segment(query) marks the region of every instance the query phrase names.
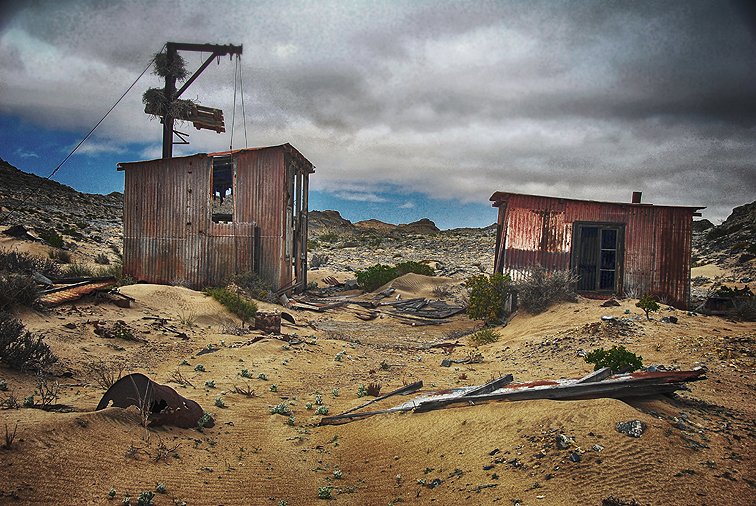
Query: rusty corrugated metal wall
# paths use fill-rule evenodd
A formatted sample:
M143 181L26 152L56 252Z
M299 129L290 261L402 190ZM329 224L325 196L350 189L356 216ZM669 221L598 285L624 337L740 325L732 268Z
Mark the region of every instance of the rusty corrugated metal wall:
M614 224L621 232L622 249L618 269L619 280L617 296L625 293L658 295L677 307L687 308L690 298L690 271L692 218L700 208L687 207L655 206L644 204L596 202L497 192L490 198L499 209L495 272L509 272L517 280L531 265L540 264L550 270L575 269L573 253L573 231L576 222L586 222L590 224Z
M233 214L230 222L213 222L211 201L214 156L205 154L176 158L119 164L119 170L125 170L124 205L124 272L141 281L165 284L181 284L195 289L220 285L231 274L254 270L258 265L258 274L276 290L293 285L306 287L307 197L299 197L298 226L287 234L287 202L290 198L287 182L290 164L305 182L314 167L289 144L279 146L244 150L215 155L233 164ZM301 259L301 253L286 255L286 241L304 245L304 270L296 260Z

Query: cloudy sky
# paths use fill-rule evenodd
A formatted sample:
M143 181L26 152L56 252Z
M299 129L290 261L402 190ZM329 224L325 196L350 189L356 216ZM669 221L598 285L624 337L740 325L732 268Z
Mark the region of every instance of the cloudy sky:
M52 178L85 193L123 191L123 179L115 163L161 157L161 124L144 113L140 95L148 88L163 86L150 69L137 80L167 41L244 45L239 66L227 56L212 64L183 96L224 110L228 132L220 134L183 125L192 144L175 148L176 155L291 143L317 167L311 181L310 209L336 209L352 221L373 218L397 224L430 217L441 228L491 225L497 216L487 200L495 190L606 201L630 201L632 191L643 191L643 202L666 205L707 206L703 216L718 224L734 207L756 200L756 33L749 4L723 1L401 1L330 1L69 0L17 0L0 7L0 157L27 172L48 176L136 80L135 86ZM183 52L190 72L203 62L201 53Z

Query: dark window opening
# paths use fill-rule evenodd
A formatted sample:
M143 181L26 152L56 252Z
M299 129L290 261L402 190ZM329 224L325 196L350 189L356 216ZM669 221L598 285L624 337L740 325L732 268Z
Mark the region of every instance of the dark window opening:
M597 223L583 224L575 223L573 241L573 266L579 277L577 291L602 291L613 292L617 291L621 273L622 242L624 229L622 224Z
M212 182L212 193L211 197L212 217L212 222L233 222L234 203L233 188L233 164L229 163L219 164L214 160Z

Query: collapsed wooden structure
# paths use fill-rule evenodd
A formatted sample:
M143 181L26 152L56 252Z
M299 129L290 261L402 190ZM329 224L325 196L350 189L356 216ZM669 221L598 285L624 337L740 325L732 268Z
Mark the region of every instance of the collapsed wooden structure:
M620 399L671 393L684 388L686 382L704 379L705 370L701 368L685 371L638 372L626 374L613 374L610 368L606 367L579 379L544 380L520 383L512 383L513 377L511 373L483 385L430 392L394 407L385 410L369 412L354 412L371 403L397 394L406 395L420 389L423 385L421 381L390 393L339 415L321 418L320 425L336 425L378 414L408 411L420 413L456 405L471 406L481 403L493 401L516 401L541 399L564 400L590 399L603 397Z

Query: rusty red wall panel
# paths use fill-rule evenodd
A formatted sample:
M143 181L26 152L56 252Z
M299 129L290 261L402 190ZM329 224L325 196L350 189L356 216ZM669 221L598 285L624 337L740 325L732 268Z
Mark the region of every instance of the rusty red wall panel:
M622 290L639 294L653 293L680 307L687 307L690 296L690 259L693 215L699 208L689 207L653 206L644 204L597 202L497 192L490 199L500 208L498 225L501 230L495 269L499 272L510 272L515 279L523 275L524 270L537 263L552 269L570 269L573 225L576 221L620 223L624 225L624 257Z
M212 155L201 154L185 157L119 164L119 170L125 170L124 203L124 272L142 281L167 284L178 283L197 289L205 286L222 284L230 274L253 270L255 264L254 251L260 249L260 276L275 289L289 285L293 278L293 260L283 258L287 193L286 178L288 160L293 160L305 178L314 171L312 165L289 144L279 146L230 152L234 165L234 215L231 223L213 223L211 213ZM254 243L255 226L260 227L261 243L257 249Z

